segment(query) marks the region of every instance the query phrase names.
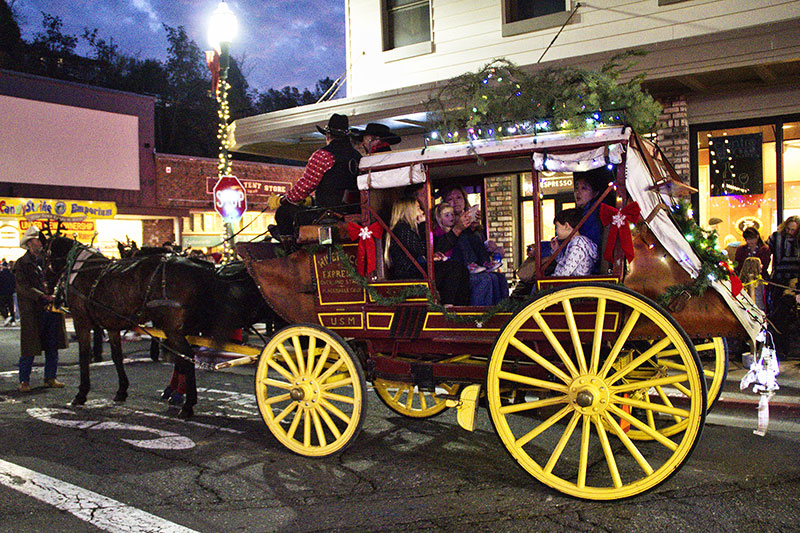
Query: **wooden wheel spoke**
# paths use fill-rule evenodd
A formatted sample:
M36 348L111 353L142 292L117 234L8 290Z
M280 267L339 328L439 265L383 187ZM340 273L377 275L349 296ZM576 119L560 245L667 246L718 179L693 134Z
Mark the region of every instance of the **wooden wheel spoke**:
M353 405L355 403L355 399L352 397L342 395L329 392L322 392L321 395L325 399Z
M311 412L314 428L315 428L319 446L327 446L327 441L325 437L324 430L317 409L313 409Z
M659 358L658 363L659 365L669 369L681 371L686 372L686 365L668 359L666 360L662 359L663 354L659 354Z
M626 420L633 426L640 430L672 451L676 451L679 445L674 442L638 419L620 409L614 405L609 405L608 409L616 416Z
M503 414L510 414L535 409L566 403L569 401L567 395L563 395L554 397L535 401L516 404L505 405L500 407L499 412Z
M352 385L353 381L352 377L348 377L334 382L327 382L320 385L320 389L326 391L346 386Z
M582 416L579 412L574 412L572 417L557 444L543 470L547 473L551 473L567 444Z
M611 400L616 403L642 409L649 409L653 411L683 417L689 417L689 411L670 406L637 400L633 398L614 395L612 395Z
M562 306L566 318L569 331L578 365L578 372L581 374L586 374L588 370L575 318L570 300L566 299L562 301Z
M290 413L298 408L299 408L299 402L293 401L284 409L273 419L275 423L279 423Z
M596 429L611 477L615 488L623 487L620 475L610 443L605 429L603 426L602 422L598 416L594 416L593 419Z
M300 421L302 417L302 411L299 404L297 406L296 414L293 418L289 428L286 434L288 439L292 439L299 425Z
M573 362L543 317L539 312L535 312L532 316L542 332L559 357L566 367L572 377L576 377L578 372Z
M287 364L291 373L295 376L299 376L300 374L292 356L288 352L288 351L282 343L277 345L278 352L280 352Z
M323 398L321 401L321 405L328 411L336 416L344 422L350 424L351 418L344 413L338 408Z
M341 433L330 416L325 409L318 405L317 410L319 415L325 422L328 428L334 435L336 439L341 438Z
M606 299L599 296L597 304L595 326L592 347L590 366L590 372L596 374L598 370L600 357L600 350L602 345L603 331L605 321Z
M427 402L426 400L424 391L420 390L419 393L421 410L423 410L427 409Z
M646 475L650 475L655 471L637 447L620 426L613 417L610 416L608 412L605 412L605 422L610 427L645 473Z
M318 378L320 382L324 382L332 376L345 362L344 358L340 357Z
M665 337L652 346L616 372L613 376L606 381L610 384L613 384L621 379L637 368L645 362L651 359L667 345L671 344L671 340L667 337Z
M581 445L579 455L579 463L577 485L580 489L585 487L588 464L588 458L591 429L591 417L584 415L582 420L581 439Z
M502 371L497 374L500 379L514 382L564 393L568 393L568 386L552 382L515 374L508 372Z
M634 309L619 334L599 374L600 378L605 378L615 362L624 345L627 341L633 328L636 324L640 316L640 312Z
M565 383L569 382L573 379L545 358L514 337L509 338L509 344L516 348L529 358L552 374L560 379Z
M655 387L657 393L663 404L672 407L674 406L668 396L661 386ZM673 415L673 418L676 423L682 420L679 416Z
M324 368L332 347L328 344L326 344L323 349L319 359L311 375L313 377L318 377Z
M302 348L299 336L292 336L292 343L294 348L294 352L295 358L297 362L298 371L300 375L305 375L305 355Z
M648 408L645 412L648 426L655 430L656 428L655 422L655 418L653 412L654 411ZM643 397L647 403L651 403L650 397L649 393Z
M652 387L677 384L688 380L688 374L678 374L676 375L668 376L659 378L640 381L634 381L617 386L611 387L611 392L615 393L628 392L638 390L646 390Z
M286 390L290 389L294 386L290 383L269 378L260 380L259 384L262 386L270 386Z
M556 413L523 436L515 441L518 447L522 447L543 432L552 426L571 412L572 408L568 405L567 405Z
M692 398L692 392L681 383L674 383L673 387L678 390L682 393L688 398Z
M274 359L270 359L267 364L271 368L283 376L286 380L290 382L294 381L294 377L282 366L278 364Z
M282 394L278 395L268 398L266 398L264 402L266 405L270 405L284 401L291 400L290 396L287 392L286 394Z
M307 410L303 412L303 421L304 425L303 438L303 443L304 447L309 448L311 444L311 418Z
M309 339L309 343L307 353L307 361L305 365L304 371L307 373L313 371L314 367L314 356L316 349L316 337L310 335Z

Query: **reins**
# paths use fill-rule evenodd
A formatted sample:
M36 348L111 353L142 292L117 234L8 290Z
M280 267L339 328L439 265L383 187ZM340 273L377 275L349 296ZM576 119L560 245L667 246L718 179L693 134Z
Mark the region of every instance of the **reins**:
M66 305L68 292L71 288L73 294L126 322L148 335L162 346L175 355L196 365L194 357L190 357L174 349L151 333L150 329L142 325L134 318L122 314L98 301L93 299L94 291L102 277L114 263L111 259L77 241L76 240L67 254L65 267L56 286L57 302L61 301ZM102 265L91 265L90 270L102 269L101 273L93 283L89 295L85 294L72 285L80 271L86 272L90 269L84 268L87 260L92 258L101 259L108 262ZM147 300L152 284L160 270L162 274L162 288L165 292L165 278L164 274L166 258L162 258L161 262L151 275L142 308L148 304ZM52 271L52 260L51 247L48 247L47 258L48 266ZM81 260L80 256L83 251L90 254ZM87 306L87 310L91 315L91 310ZM63 291L63 299L59 299ZM91 316L93 322L97 321Z

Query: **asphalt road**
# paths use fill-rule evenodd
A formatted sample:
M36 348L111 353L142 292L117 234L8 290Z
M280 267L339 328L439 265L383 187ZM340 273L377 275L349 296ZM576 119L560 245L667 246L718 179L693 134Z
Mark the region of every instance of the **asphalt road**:
M652 491L621 502L587 502L566 497L539 483L515 464L494 432L485 410L479 411L474 433L459 428L452 411L422 422L393 414L371 392L363 430L352 446L338 456L318 459L302 458L284 449L268 432L257 410L252 392L253 368L199 373L200 401L192 421L175 420L176 410L157 399L171 372L170 365L149 361L145 342L125 344L133 361L126 366L132 384L128 401L120 406L110 402L117 384L113 367L106 363L93 365L90 403L81 409L67 406L76 391L78 376L72 355L66 354L59 376L68 386L60 390L40 388L41 373L33 375L34 392L23 396L16 392L15 355L6 350L13 342L7 331L0 335L0 476L0 531L206 531L375 531L379 530L604 531L800 531L800 474L797 456L800 433L771 430L766 437L753 436L752 429L707 424L696 450L679 473Z

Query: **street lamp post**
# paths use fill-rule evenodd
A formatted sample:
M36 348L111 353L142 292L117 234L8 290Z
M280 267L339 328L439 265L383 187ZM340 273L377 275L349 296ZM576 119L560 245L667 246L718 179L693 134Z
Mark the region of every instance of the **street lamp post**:
M228 90L230 86L227 81L230 57L229 53L230 45L236 34L238 27L238 21L226 2L222 0L211 16L208 35L210 43L219 59L219 79L216 85L216 97L218 104L218 136L219 142L218 179L231 174L230 163L228 125L230 118L230 110L228 100ZM232 247L233 231L232 224L226 222L223 249L226 262L232 258Z

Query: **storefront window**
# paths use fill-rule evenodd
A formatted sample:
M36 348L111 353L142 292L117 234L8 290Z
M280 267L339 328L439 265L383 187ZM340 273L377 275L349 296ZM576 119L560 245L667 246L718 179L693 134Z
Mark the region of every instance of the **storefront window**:
M698 153L699 222L702 226L718 230L721 245L728 247L737 245L742 242L741 232L748 226L755 226L765 239L777 225L778 212L776 183L777 171L775 143L775 125L770 125L702 130L697 133Z
M542 240L550 240L555 234L554 221L555 213L561 210L574 207L573 182L571 173L549 172L539 172L540 182L540 190L542 194L541 218L539 222L541 229ZM520 174L520 186L522 225L521 231L522 242L525 247L534 243L535 229L533 194L533 185L531 173Z
M800 215L800 122L787 122L782 125L783 139L782 161L783 165L784 190L785 194L784 201L784 219L789 216L794 215Z

